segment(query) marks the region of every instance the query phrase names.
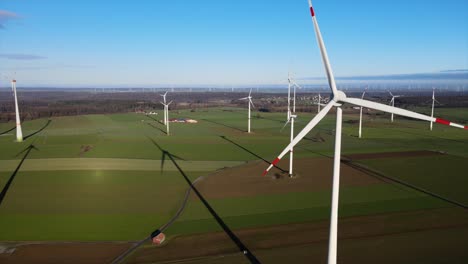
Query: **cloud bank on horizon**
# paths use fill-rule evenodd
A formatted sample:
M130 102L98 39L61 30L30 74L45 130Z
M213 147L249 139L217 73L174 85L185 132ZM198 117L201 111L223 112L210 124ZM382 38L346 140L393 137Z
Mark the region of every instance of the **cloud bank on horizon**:
M14 54L0 53L0 58L2 58L12 60L37 60L46 59L47 57L35 55L29 54Z

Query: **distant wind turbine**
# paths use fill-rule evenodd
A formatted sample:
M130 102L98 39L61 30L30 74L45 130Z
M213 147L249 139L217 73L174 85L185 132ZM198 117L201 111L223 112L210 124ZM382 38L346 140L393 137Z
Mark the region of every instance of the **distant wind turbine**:
M395 105L395 98L398 98L402 96L398 95L393 95L389 90L389 92L392 97L391 102L390 100L390 104L393 108ZM394 113L391 113L391 122L394 122Z
M244 98L240 98L239 100L248 100L248 133L251 133L251 107L255 108L255 107L252 101L252 97L251 95L252 89L250 89L249 96Z
M363 137L362 136L362 118L363 112L363 108L361 105L360 109L360 113L359 126L359 138ZM364 99L365 94L367 90L367 88L366 88L361 97L361 99Z
M440 104L440 102L438 102L435 98L435 88L433 88L432 99L432 107L431 116L433 119L434 113L435 102L436 102ZM431 121L430 124L430 129L432 132L433 128L433 121Z
M170 124L169 119L169 109L170 103L171 105L173 101L169 102L168 104L161 102L162 105L163 103L165 115L164 116L165 119L164 122L166 126L166 132L169 137L170 133L170 129L169 124Z
M15 105L16 121L16 136L17 142L21 142L23 141L23 137L21 125L20 114L19 109L17 96L16 81L14 78L11 82L12 89L14 94Z
M163 122L165 126L166 125L167 119L166 101L166 97L168 92L167 91L165 92L166 93L159 95L163 97L163 102L160 103L164 106L164 118Z
M291 126L290 137L290 142L292 142L294 138L294 127L295 119L297 118L296 111L296 88L302 89L301 88L292 78L288 72L288 102L287 119L286 123L283 128L287 126L290 122ZM290 154L289 173L289 177L293 177L293 148L291 148L289 154ZM291 87L293 87L293 97L292 95L293 105L291 110L291 103L290 105L291 97Z

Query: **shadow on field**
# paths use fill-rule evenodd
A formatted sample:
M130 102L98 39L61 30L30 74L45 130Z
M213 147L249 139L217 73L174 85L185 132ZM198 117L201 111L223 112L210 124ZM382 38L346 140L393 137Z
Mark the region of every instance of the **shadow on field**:
M281 120L270 118L265 117L261 116L253 116L253 118L258 119L262 119L271 121L278 122L282 124L283 124L287 121L284 120Z
M460 202L445 197L426 189L422 188L410 183L393 177L387 176L379 172L373 170L367 167L355 162L351 159L347 157L341 157L340 161L341 165L345 165L350 167L356 170L364 173L369 176L373 177L379 180L388 184L391 184L397 188L402 189L402 187L406 187L422 193L433 197L464 209L468 209L468 206ZM297 147L307 151L315 154L329 159L333 159L333 156L326 155L322 153L303 148L299 146Z
M167 156L174 165L185 180L189 186L191 190L195 193L206 208L214 218L219 225L229 237L236 245L239 249L239 250L251 263L256 264L261 262L253 255L250 251L242 242L231 230L211 206L205 199L193 184L185 173L179 165L176 160L177 157L173 155L168 151L162 148L156 141L151 138L149 138L158 149L162 152L161 167L161 171L163 171L164 161ZM181 214L179 213L162 227L152 232L151 235L145 238L137 243L131 248L115 259L112 263L120 263L125 260L125 258L135 251L135 250L145 242L160 234L163 230L170 226L177 218ZM186 203L188 199L185 199L182 205L182 209L184 208ZM180 208L178 212L181 212ZM186 192L186 197L188 195Z
M52 120L49 119L44 126L35 132L28 135L24 137L24 141L25 140L41 132L49 126L52 121Z
M223 139L229 142L245 151L263 161L268 164L271 164L271 162L267 160L253 152L239 144L229 139L224 136L219 136ZM279 167L275 166L273 166L281 171L281 172L285 173L289 172Z
M159 120L156 119L148 115L145 116L153 120L154 121L158 122L159 124L164 125L164 123Z
M10 177L8 181L2 190L0 194L0 207L14 179L17 174L23 163L26 159L30 153L32 149L34 149L39 150L31 143L27 148L17 154L16 157L25 152L27 152L25 154L18 165L13 173Z
M0 136L10 132L14 130L16 127L12 127L12 128L7 130L3 132L0 132Z
M162 133L167 135L167 132L156 126L150 123L147 123L148 125L162 132Z
M246 132L247 131L231 126L218 122L206 119L201 119L201 120L214 124L222 126L235 130L242 132Z

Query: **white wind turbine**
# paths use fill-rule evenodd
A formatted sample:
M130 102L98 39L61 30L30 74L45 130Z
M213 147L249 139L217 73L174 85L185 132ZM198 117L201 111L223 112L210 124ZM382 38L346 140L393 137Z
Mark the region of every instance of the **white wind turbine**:
M163 122L165 126L167 123L168 118L167 117L166 101L166 97L168 92L167 91L165 92L166 93L159 95L163 97L163 102L160 103L164 106L164 118Z
M317 113L319 113L321 109L321 107L325 106L327 104L322 103L323 99L325 99L323 96L322 98L320 93L319 92L317 99L318 97L317 101L318 99L317 103L312 102L314 103L311 104L316 104L317 106Z
M390 100L390 104L393 108L395 105L395 98L398 98L402 96L398 95L393 95L389 90L389 92L392 97L391 102ZM394 120L394 115L392 112L391 117L391 122L395 121Z
M438 102L435 98L435 88L433 88L432 99L432 106L431 117L435 116L434 115L434 111L435 103L436 102L440 104L440 102ZM432 132L433 128L433 123L431 120L430 125L430 129Z
M163 103L164 109L164 114L165 112L164 118L165 118L164 122L166 126L166 132L168 136L170 135L170 131L169 124L170 124L169 119L169 105L172 104L173 101L169 102L168 104L161 102L162 105Z
M251 133L251 107L255 108L255 107L252 101L252 97L251 95L252 89L250 89L249 96L244 98L240 98L239 100L248 100L248 133Z
M19 109L17 96L16 81L15 79L12 79L11 82L12 89L14 94L15 105L16 121L16 136L17 142L21 142L23 141L23 137L21 125L20 114Z
M295 119L297 118L296 111L296 88L302 89L301 88L295 81L294 81L290 75L290 73L288 73L288 118L283 128L287 126L289 122L290 124L291 122L290 141L292 142L294 138L294 127ZM289 177L293 177L293 148L291 148L290 152L289 150L290 155L289 172ZM291 86L293 86L293 106L291 111L291 103L290 105L291 97Z
M467 130L468 126L457 124L443 119L431 117L410 111L358 98L348 98L344 92L337 90L335 81L327 53L312 5L311 0L309 0L310 10L317 40L321 54L327 77L332 94L331 100L326 105L305 127L281 153L264 172L263 175L267 174L269 170L279 162L281 158L285 155L299 142L322 120L332 107L336 107L337 116L336 121L335 148L334 155L331 215L328 260L328 264L335 264L337 260L337 239L338 217L339 188L340 176L341 143L342 125L342 110L341 106L346 103L354 105L368 108L426 121L430 121L442 124L460 128Z
M359 138L363 137L362 136L362 118L363 112L363 108L361 105L360 109L360 113L359 126ZM361 97L361 99L364 99L365 94L367 90L367 88L366 88Z

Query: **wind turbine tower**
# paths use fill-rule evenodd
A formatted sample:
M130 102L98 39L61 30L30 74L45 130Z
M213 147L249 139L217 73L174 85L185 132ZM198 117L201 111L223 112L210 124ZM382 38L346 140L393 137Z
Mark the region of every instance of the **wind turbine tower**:
M288 118L283 128L287 126L289 122L290 124L291 122L290 141L291 142L292 142L294 138L294 127L295 119L297 118L296 111L296 88L302 89L301 88L291 77L289 73L288 75L288 105L287 116ZM293 177L293 148L291 148L289 152L290 156L289 169L289 178ZM293 102L291 111L291 86L293 86L293 94L292 98Z
M167 91L165 92L166 93L159 95L163 97L163 102L160 103L164 106L164 117L163 122L165 126L166 124L168 119L167 116L166 105L167 105L166 101L166 97L168 92Z
M398 98L402 96L398 95L393 95L389 90L389 92L392 97L391 102L390 100L390 104L393 108L395 105L395 98ZM394 120L394 113L391 113L391 121L393 124Z
M433 119L434 113L435 102L439 103L440 104L435 98L435 88L433 88L432 99L432 105L431 116ZM431 121L430 124L430 131L434 130L433 129L433 121Z
M363 108L361 105L360 109L360 113L359 126L359 138L363 137L362 136L362 118L363 112ZM361 97L361 99L364 99L365 94L367 90L367 88L366 88Z
M16 81L14 78L11 82L12 88L14 95L15 104L16 122L16 136L17 142L22 142L23 140L23 136L22 132L20 116L18 103L16 85Z
M250 89L249 96L244 98L238 99L241 100L248 100L248 133L251 133L251 110L252 106L254 109L255 107L252 101L252 97L251 95L252 89Z

